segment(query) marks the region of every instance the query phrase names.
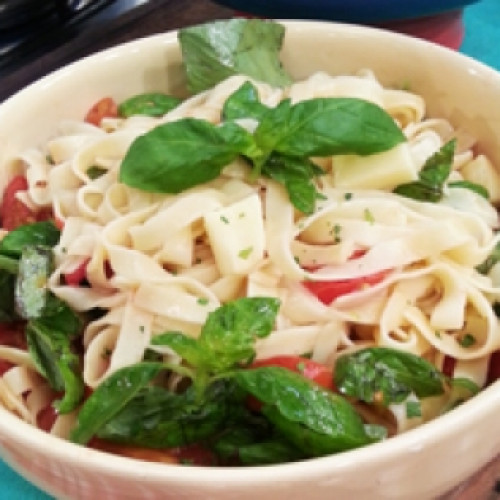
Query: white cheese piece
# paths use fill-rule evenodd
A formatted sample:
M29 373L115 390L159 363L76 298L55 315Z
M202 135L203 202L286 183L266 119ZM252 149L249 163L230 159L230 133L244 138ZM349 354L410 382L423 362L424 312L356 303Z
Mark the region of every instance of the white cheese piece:
M369 189L387 189L391 190L398 185L416 180L419 176L411 152L409 144L405 142L400 144L389 150L384 152L366 156L350 155L338 155L332 157L333 173L333 179L335 187Z
M207 213L204 217L205 227L214 255L217 264L222 275L237 274L242 275L251 271L263 256L265 247L265 237L262 210L260 199L257 192L233 204Z

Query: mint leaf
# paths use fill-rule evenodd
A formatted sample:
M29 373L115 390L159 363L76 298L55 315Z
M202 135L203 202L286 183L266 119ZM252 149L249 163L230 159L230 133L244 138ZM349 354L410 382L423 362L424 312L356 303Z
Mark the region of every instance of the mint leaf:
M234 376L239 385L263 403L262 413L276 426L279 433L300 450L310 456L320 456L361 446L373 442L372 438L366 433L362 419L344 398L315 384L299 374L280 367L264 367L237 371Z
M380 347L373 347L360 350L354 353L341 356L337 360L334 374L336 386L341 393L368 403L381 403L385 405L403 402L412 391L419 397L425 397L443 394L445 385L446 377L427 361L415 355L393 349Z
M86 401L79 413L77 423L70 436L71 441L80 444L85 444L108 422L114 417L143 389L149 384L162 368L162 364L153 362L143 362L135 365L123 368L112 374L102 382Z

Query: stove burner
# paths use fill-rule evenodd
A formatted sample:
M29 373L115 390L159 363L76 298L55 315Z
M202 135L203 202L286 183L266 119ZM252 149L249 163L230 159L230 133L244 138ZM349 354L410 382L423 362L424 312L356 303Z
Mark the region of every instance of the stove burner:
M0 1L0 77L7 71L11 71L28 63L37 56L54 48L59 44L66 43L77 33L79 29L83 29L85 21L96 15L106 7L121 0L57 0L49 1L29 0Z

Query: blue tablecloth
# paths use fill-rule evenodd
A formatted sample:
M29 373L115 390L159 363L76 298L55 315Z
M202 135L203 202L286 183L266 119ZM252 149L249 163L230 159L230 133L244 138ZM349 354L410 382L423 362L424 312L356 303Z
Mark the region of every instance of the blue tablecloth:
M500 0L483 0L467 8L465 12L465 37L461 51L495 68L500 71ZM0 461L0 499L47 500L52 499L19 476L6 465Z

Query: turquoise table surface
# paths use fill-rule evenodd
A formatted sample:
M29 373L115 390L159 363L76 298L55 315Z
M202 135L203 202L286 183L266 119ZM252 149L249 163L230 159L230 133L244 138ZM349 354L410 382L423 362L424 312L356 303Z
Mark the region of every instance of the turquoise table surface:
M465 37L461 48L462 52L500 71L500 0L483 0L465 9L464 17L465 27ZM49 500L53 498L45 494L22 478L8 466L0 461L0 500Z

